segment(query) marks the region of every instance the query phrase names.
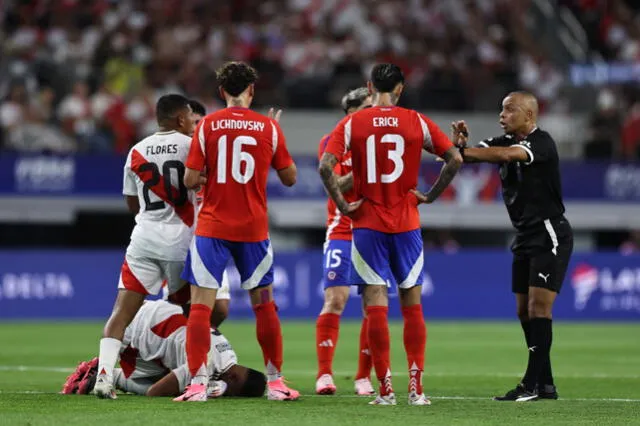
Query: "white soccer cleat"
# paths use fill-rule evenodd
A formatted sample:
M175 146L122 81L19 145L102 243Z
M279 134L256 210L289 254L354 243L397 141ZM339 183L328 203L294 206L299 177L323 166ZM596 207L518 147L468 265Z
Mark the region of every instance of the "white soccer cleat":
M369 405L397 405L395 394L391 393L391 394L384 396L378 395L374 400L369 402Z
M362 378L354 381L354 385L355 393L360 396L370 396L375 395L375 391L373 387L369 378Z
M109 399L113 400L118 399L114 388L106 374L101 374L97 377L93 392L99 399Z
M417 394L413 392L411 392L408 397L408 404L410 405L423 406L427 406L431 405L431 401L423 394Z
M321 395L334 395L336 392L336 387L333 380L332 376L329 374L323 374L317 379L316 384L316 394Z

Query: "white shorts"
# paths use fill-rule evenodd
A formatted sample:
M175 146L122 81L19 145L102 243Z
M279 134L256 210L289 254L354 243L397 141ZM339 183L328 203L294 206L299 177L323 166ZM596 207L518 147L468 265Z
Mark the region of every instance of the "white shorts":
M141 294L145 294L155 295L159 294L163 286L163 283L166 279L168 294L172 294L178 291L184 284L180 277L184 266L184 261L170 261L155 259L144 257L137 257L126 254L121 270L118 288L133 291Z
M217 289L216 300L230 300L230 287L228 275L226 271L223 274L222 281L221 285L219 289ZM169 295L169 290L167 285L165 284L162 288L163 299L168 301Z

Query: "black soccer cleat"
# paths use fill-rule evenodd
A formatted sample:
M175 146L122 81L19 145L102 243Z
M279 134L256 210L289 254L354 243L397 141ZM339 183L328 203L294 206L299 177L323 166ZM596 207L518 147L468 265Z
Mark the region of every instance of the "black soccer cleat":
M492 399L498 401L509 401L522 402L533 401L538 399L538 395L534 392L530 392L525 389L524 385L520 383L513 389L508 391L505 395L501 396L497 396Z
M541 388L543 389L538 389L538 398L540 399L557 400L558 398L557 388L555 386L551 385L545 385Z

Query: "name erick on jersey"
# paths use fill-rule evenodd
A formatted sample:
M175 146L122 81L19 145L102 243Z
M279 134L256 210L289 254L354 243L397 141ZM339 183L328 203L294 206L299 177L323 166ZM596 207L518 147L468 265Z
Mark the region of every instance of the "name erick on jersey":
M230 107L215 112L206 116L200 121L192 140L186 166L194 170L207 170L207 182L204 188L203 201L198 214L196 235L206 237L241 242L254 242L266 240L268 236L268 224L266 190L267 180L270 168L281 170L293 164L293 160L288 152L284 135L277 122L263 115L246 108Z
M351 219L347 216L342 215L333 200L329 196L327 204L327 227L326 240L352 240ZM351 172L352 167L351 156L349 152L335 165L334 172L339 176L344 176ZM324 153L331 135L326 135L321 138L318 153L319 160ZM343 194L348 203L355 201L353 190Z
M181 382L188 384L190 378L188 371L186 353L186 331L187 319L184 315L181 307L162 300L145 302L130 325L126 328L121 351L121 367L126 377L151 377L164 374L167 369L175 372ZM208 357L208 369L209 375L217 376L225 372L233 365L237 364L237 358L236 354L225 337L217 331L212 330L211 345Z
M325 151L336 156L340 160L350 150L353 170L355 199L364 199L363 205L353 214L353 228L365 228L387 233L399 233L420 229L420 222L417 198L409 191L417 186L422 150L424 149L440 157L453 146L447 136L427 117L415 111L399 107L373 107L359 111L344 118L333 131Z
M158 132L137 143L129 152L124 169L123 195L138 196L140 209L135 219L136 223L131 238L127 253L134 256L173 261L184 261L193 233L192 227L195 220L195 193L185 187L183 181L186 161L191 141L189 137L174 131L169 132Z

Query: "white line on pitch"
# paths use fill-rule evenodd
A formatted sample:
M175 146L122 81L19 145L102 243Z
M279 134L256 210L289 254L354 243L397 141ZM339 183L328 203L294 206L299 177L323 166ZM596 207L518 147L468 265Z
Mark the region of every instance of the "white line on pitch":
M613 402L636 403L640 403L640 399L616 398L562 398L558 401L581 402ZM435 400L450 400L473 401L491 401L491 397L465 396L431 396L428 398ZM368 397L353 395L335 395L331 396L310 394L305 394L301 397L308 398L324 398L328 399L335 398L343 398L367 400ZM4 391L0 390L0 394L23 394L46 395L54 395L59 394L54 392L34 391Z
M76 370L72 367L48 366L10 365L0 365L0 371L31 372L38 372L70 373ZM485 377L508 378L517 378L521 376L521 373L471 373L449 372L435 372L427 370L424 377ZM570 373L568 374L555 374L554 377L558 378L581 379L640 379L640 375L636 374L616 374L598 373L584 374ZM312 370L286 370L282 371L286 374L304 376L312 376L316 375L316 371ZM342 371L333 372L334 377L348 376L352 376L354 372ZM406 372L393 372L394 375L403 376Z

